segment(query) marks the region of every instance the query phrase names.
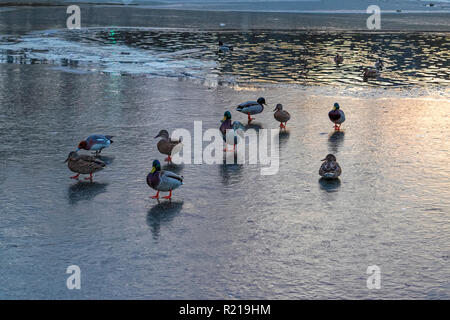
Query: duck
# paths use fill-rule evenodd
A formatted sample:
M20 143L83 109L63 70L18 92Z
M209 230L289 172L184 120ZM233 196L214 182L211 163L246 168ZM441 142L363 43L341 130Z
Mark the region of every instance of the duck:
M343 56L341 56L338 52L334 58L334 61L337 65L342 64L344 60Z
M324 161L321 166L319 170L319 175L324 178L327 179L334 179L338 178L341 174L342 170L339 164L337 163L336 158L333 154L328 154L325 158L320 161Z
M336 102L333 107L333 108L328 114L330 120L335 124L334 129L337 131L339 131L342 123L345 121L345 115L343 111L340 108L339 104Z
M179 188L183 183L183 176L181 176L172 172L164 170L161 170L161 165L158 160L154 160L152 164L152 168L150 172L147 176L147 183L152 189L157 190L157 194L150 198L159 200L159 195L160 191L165 192L169 192L169 195L162 198L171 200L173 190Z
M75 151L69 152L69 154L66 160L64 161L68 163L68 168L73 172L78 173L74 176L70 177L72 179L77 179L82 174L89 174L89 177L85 178L87 180L93 181L93 174L103 169L106 165L105 163L97 158L87 155L80 155Z
M159 152L163 154L169 156L164 160L171 164L172 160L171 156L181 151L183 145L180 140L171 139L167 130L161 130L155 138L161 137L157 144L157 148Z
M363 77L364 81L367 81L367 79L372 78L377 78L380 74L379 70L371 68L365 68L363 72Z
M380 71L384 68L384 64L383 61L379 58L378 58L374 66L376 67L374 68L378 71Z
M291 120L290 119L290 113L284 110L282 104L277 104L274 110L274 118L278 121L280 122L280 129L286 129L287 121ZM284 125L283 123L284 121Z
M98 156L101 152L104 149L110 146L113 142L112 140L113 136L108 135L94 134L92 135L91 135L87 138L86 139L79 142L78 147L76 151L78 151L82 149L87 150L91 150L95 151L95 156Z
M233 151L236 151L236 146L243 137L243 130L244 126L240 122L236 121L232 122L231 117L231 112L227 110L224 114L224 118L222 119L222 123L219 129L222 134L223 140L228 144L233 145ZM226 147L223 151L229 151Z
M218 51L221 52L225 53L226 52L233 51L233 46L226 44L225 44L221 41L219 41L219 47Z
M251 118L251 115L257 114L261 113L264 109L264 105L266 105L266 101L263 97L259 97L257 101L249 101L239 104L236 110L239 112L243 113L248 115L248 123L249 125L253 119L255 118Z

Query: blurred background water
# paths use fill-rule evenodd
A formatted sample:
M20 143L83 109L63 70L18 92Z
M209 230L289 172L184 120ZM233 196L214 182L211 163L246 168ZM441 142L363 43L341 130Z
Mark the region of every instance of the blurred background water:
M1 211L0 234L0 298L59 299L96 298L204 299L399 298L449 299L450 295L449 258L450 166L448 33L384 33L324 32L249 30L195 30L195 23L185 22L189 30L168 30L177 19L166 18L157 31L152 24L128 28L139 10L120 15L116 8L107 8L109 14L90 20L88 29L72 32L57 29L65 27L65 9L37 8L2 12L0 51L0 195ZM253 129L278 127L270 110L280 102L292 115L287 132L280 134L280 171L274 176L261 176L261 165L185 165L165 167L186 177L184 186L174 192L173 202L149 200L154 193L144 181L154 159L164 159L157 151L155 135L162 129L186 128L192 132L194 121L202 120L203 130L218 127L225 110L232 110L233 119L245 122L246 117L233 110L238 103L264 96L270 107L257 116ZM63 161L78 142L93 132L115 135L114 144L101 154L108 167L96 175L93 183L69 180L70 173ZM320 160L328 153L334 153L344 170L341 179L330 183L319 180ZM371 65L381 55L388 65L380 80L363 82L360 75L362 65ZM337 100L347 116L343 132L335 133L326 114ZM66 289L66 269L72 263L81 266L82 290ZM367 266L376 265L381 267L382 289L367 290ZM231 54L217 54L217 42L221 39L237 46ZM341 68L336 67L331 58L339 50L347 60ZM111 21L107 29L100 26L107 18ZM194 18L177 11L187 22ZM231 25L241 24L236 16ZM147 9L154 16L162 13Z

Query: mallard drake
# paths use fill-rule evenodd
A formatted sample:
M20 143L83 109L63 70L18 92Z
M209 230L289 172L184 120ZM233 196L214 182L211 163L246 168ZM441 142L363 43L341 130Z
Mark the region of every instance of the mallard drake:
M325 159L320 160L324 161L321 166L319 170L319 175L326 179L334 179L338 178L341 174L342 170L339 164L337 163L336 158L333 154L328 154Z
M344 60L343 56L341 56L338 52L334 58L334 61L337 65L342 64Z
M233 46L226 44L222 43L224 42L219 41L219 47L218 51L221 52L226 52L233 51Z
M78 178L80 174L87 174L91 175L85 180L93 180L93 173L102 170L106 165L104 162L94 157L87 155L80 155L75 151L69 152L69 154L66 160L64 161L68 163L68 168L73 172L78 174L69 178L75 179L79 179Z
M380 74L378 70L377 69L369 68L365 68L363 72L363 78L365 81L370 78L377 78Z
M79 151L81 149L87 150L91 150L95 151L96 156L100 154L103 149L109 147L112 142L111 138L112 140L113 136L107 135L93 134L95 135L91 135L87 138L79 143L76 151Z
M240 122L236 121L232 122L231 118L231 114L229 111L225 111L222 123L219 129L221 131L224 142L228 144L233 145L233 151L236 151L236 146L243 137L243 130L244 126ZM226 147L223 151L228 151Z
M180 140L171 139L167 130L161 130L155 138L161 137L157 144L157 148L159 152L168 156L165 160L169 163L172 163L172 159L171 156L181 151L183 145Z
M280 122L280 128L282 128L286 129L287 121L291 120L290 119L290 113L284 110L282 104L277 104L275 109L272 111L276 111L274 113L274 118L278 121ZM283 123L284 121L284 125Z
M266 102L264 98L260 97L257 101L249 101L239 104L236 110L240 112L248 115L248 123L250 124L251 121L255 119L250 116L251 115L252 115L260 113L264 110L264 105L266 105Z
M328 114L330 120L335 124L334 129L338 131L340 130L341 125L345 120L345 115L343 111L339 109L341 108L340 107L338 103L335 103L333 108Z
M161 166L159 160L154 160L152 166L152 170L147 176L147 183L152 189L157 190L157 195L150 197L154 199L159 199L159 192L161 191L165 192L169 191L169 195L162 198L171 199L172 194L172 190L176 189L182 185L183 185L183 177L174 173L169 171L161 170Z

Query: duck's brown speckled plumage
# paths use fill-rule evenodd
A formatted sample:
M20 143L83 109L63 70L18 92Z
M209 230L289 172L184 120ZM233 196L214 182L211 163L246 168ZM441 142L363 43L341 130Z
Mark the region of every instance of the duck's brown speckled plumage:
M278 110L274 113L274 117L277 121L282 122L286 122L290 120L290 116L289 112L288 112L284 110Z
M68 157L67 161L69 169L73 172L81 174L92 174L101 170L107 165L104 162L94 157L87 155L80 155L75 152L71 152Z
M319 170L319 175L325 178L329 179L333 179L337 178L341 175L342 171L341 167L340 166L337 162L335 156L331 154L329 154L324 160Z
M162 139L158 141L157 146L158 151L163 154L170 156L172 153L173 148L179 144L180 142L181 141L162 138Z

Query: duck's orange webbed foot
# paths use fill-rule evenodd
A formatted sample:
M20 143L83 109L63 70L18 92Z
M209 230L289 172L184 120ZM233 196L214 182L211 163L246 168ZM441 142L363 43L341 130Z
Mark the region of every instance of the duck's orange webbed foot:
M90 180L92 183L93 179L93 176L91 172L90 176L85 178L85 180Z
M76 174L78 175L72 176L71 175L70 179L78 179L78 178L80 174Z
M150 197L153 199L159 199L159 190L156 195Z
M169 199L170 200L172 196L172 192L171 189L168 196L164 196L163 198L165 199Z
M172 163L172 159L171 156L167 156L169 157L165 158L165 162L166 160L170 165Z

